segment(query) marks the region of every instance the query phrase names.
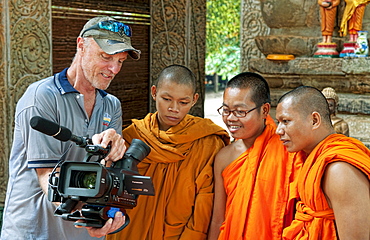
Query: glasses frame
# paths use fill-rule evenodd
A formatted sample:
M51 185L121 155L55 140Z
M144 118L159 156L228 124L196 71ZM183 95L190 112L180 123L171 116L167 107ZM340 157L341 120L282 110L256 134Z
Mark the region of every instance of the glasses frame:
M260 108L262 105L260 106L256 106L256 107L249 110L229 110L229 114L224 114L223 109L224 106L221 106L221 107L217 109L217 112L222 116L228 116L226 117L230 116L231 112L235 117L239 118L243 118L247 116L247 114L256 109ZM235 112L237 111L241 111L245 113L244 116L237 116Z
M101 29L106 30L117 33L122 37L123 37L123 35L130 37L132 36L132 31L131 27L121 22L116 21L112 20L106 20L108 21L103 21L96 24L88 28L82 32L81 37L88 31L96 29Z

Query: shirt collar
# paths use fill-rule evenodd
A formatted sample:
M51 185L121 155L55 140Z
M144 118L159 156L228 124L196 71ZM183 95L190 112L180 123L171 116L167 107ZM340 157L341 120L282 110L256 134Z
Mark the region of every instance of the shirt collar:
M65 68L64 70L59 73L59 75L58 80L55 76L55 81L58 81L59 83L56 82L57 87L58 85L61 87L58 87L59 90L61 94L71 93L76 92L74 93L79 93L70 83L68 80L67 76L67 72L68 68ZM104 97L107 95L107 92L103 90L99 89L97 89L101 96Z

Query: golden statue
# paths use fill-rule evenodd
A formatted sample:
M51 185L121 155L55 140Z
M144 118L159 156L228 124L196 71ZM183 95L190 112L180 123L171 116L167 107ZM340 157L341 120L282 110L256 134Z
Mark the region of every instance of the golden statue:
M346 4L341 23L339 32L341 36L346 36L348 32L350 36L350 42L356 42L357 38L357 32L362 29L362 22L365 10L365 6L370 2L370 0L345 0ZM322 34L323 38L323 43L331 43L332 39L333 31L335 26L335 22L337 11L337 7L340 3L340 0L317 0L320 7L321 27Z
M327 87L322 90L323 95L326 97L329 107L332 124L336 133L342 134L348 136L349 136L349 128L347 122L345 121L341 118L337 116L336 115L339 98L334 89L330 87Z

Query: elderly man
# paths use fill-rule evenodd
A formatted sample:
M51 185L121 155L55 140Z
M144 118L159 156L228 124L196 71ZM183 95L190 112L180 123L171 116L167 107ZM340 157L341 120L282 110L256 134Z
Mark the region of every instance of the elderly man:
M98 17L88 20L77 39L77 52L70 67L55 75L31 84L18 102L15 115L14 141L9 161L9 180L5 205L1 239L74 239L85 240L94 237L101 237L121 227L125 220L121 212L116 213L114 221L110 218L102 228L87 227L87 230L74 227L73 223L54 216L55 205L49 201L47 196L49 175L62 157L68 160L82 161L86 153L84 149L78 147L70 141L62 142L30 128L30 119L34 116L40 116L68 128L75 134L79 136L93 136L94 144L101 143L104 148L110 143L112 147L106 161L114 161L121 158L125 150L124 141L121 136L122 124L121 104L117 98L104 91L121 68L128 55L135 59L139 59L141 52L131 46L131 28L121 22L109 17ZM101 135L93 135L101 132Z

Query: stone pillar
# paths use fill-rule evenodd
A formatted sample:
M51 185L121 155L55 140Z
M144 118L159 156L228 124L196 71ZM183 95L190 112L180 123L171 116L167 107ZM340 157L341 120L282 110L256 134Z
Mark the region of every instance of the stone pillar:
M194 72L198 80L197 87L197 91L200 95L198 102L192 109L191 114L202 117L204 116L204 109L205 87L204 83L205 75L205 48L206 16L206 0L153 0L151 3L151 46L150 50L151 54L150 64L151 66L151 85L153 84L162 69L167 66L173 64L178 64L186 66ZM150 97L151 101L150 108L151 113L155 111L155 104Z
M241 10L240 33L241 63L240 72L249 71L249 60L252 58L260 58L264 55L259 51L255 42L255 38L258 36L264 36L269 35L270 29L263 20L261 10L261 0L242 0Z
M12 142L15 107L18 100L22 95L29 84L52 74L51 55L51 0L2 0L0 3L0 14L1 19L0 30L0 52L1 56L0 61L0 129L1 134L0 137L1 146L0 151L0 205L3 205L5 198L8 176L8 160Z

